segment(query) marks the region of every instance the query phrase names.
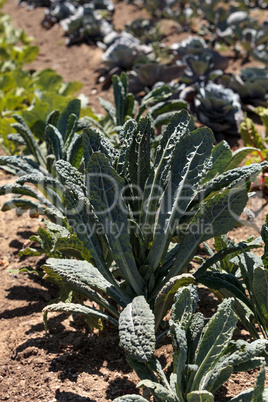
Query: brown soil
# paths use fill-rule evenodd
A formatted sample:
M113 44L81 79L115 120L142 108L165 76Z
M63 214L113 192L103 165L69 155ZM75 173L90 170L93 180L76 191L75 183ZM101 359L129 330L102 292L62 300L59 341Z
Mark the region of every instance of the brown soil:
M0 261L0 400L19 401L71 401L111 401L116 397L129 393L138 393L136 386L139 377L128 367L124 353L120 348L116 329L107 328L100 334L88 331L83 323L62 314L50 314L48 322L49 332L45 333L42 318L42 310L48 302L58 296L58 288L36 276L23 273L18 274L18 270L24 266L38 267L44 261L39 257L19 258L18 253L21 247L26 244L30 235L37 232L39 221L29 219L27 214L18 217L13 211L5 214L0 212L0 238L1 242ZM44 9L27 10L16 5L13 0L8 0L2 10L11 15L15 26L24 28L29 35L33 35L40 48L40 53L35 62L27 67L35 69L53 68L62 75L65 81L79 80L84 84L82 92L89 97L90 106L98 113L102 111L97 98L101 96L112 101L112 91L103 91L101 84L97 83L98 73L96 69L100 67L102 52L96 47L83 45L66 48L63 33L60 26L56 25L49 31L42 29L40 25L44 14ZM214 400L220 402L227 401L233 396L253 385L257 372L250 372L232 376L216 395ZM119 29L132 20L146 15L145 11L137 10L134 6L117 3L113 24ZM260 228L268 211L267 203L260 192L251 205L257 213L255 224ZM213 295L205 289L201 289L202 310L207 317L215 311L217 303ZM250 235L259 235L253 228L235 228L229 235L239 241ZM163 344L157 353L164 368L168 362L172 352L171 346ZM14 178L0 171L0 185L14 180ZM233 70L240 69L239 60L233 63ZM247 333L243 329L240 335L249 340ZM173 40L177 40L179 36L175 34ZM167 41L173 41L170 36Z

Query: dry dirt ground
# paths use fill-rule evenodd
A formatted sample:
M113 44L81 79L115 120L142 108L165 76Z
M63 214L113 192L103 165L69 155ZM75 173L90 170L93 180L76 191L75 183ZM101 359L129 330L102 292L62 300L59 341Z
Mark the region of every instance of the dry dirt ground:
M42 318L42 310L49 301L57 297L59 289L36 276L18 273L18 269L24 266L41 266L43 261L40 257L19 258L18 253L31 234L35 233L39 225L38 221L29 219L28 214L17 217L14 211L0 214L0 393L0 401L47 401L84 401L93 402L112 401L115 397L129 393L137 393L136 385L139 379L128 366L123 351L119 348L117 332L111 328L105 328L101 334L88 332L83 323L63 315L50 314L48 322L49 333L45 333ZM63 32L57 24L49 31L42 29L40 25L44 12L43 8L29 11L16 5L15 1L7 0L3 11L13 16L14 25L25 29L28 34L35 36L37 44L41 47L37 60L28 67L37 70L49 67L54 69L64 77L65 81L78 80L84 84L82 92L89 97L90 106L97 112L101 112L97 97L101 96L112 101L111 91L103 91L101 85L97 83L98 74L96 70L101 64L101 52L98 48L83 45L66 48ZM250 372L232 376L216 395L214 400L220 402L227 401L233 396L253 384L257 373ZM119 29L132 20L147 14L143 11L117 2L114 17L114 24ZM268 211L266 199L259 193L251 205L257 213L255 224L260 228ZM203 288L201 297L202 301L201 310L208 316L214 313L217 303L212 294ZM248 228L237 228L229 234L238 241L250 235L259 235L255 230ZM163 344L158 352L163 366L168 363L172 352L170 345ZM0 171L0 185L14 180L14 178ZM234 70L240 68L239 61L232 64ZM246 331L242 331L243 338L247 339Z

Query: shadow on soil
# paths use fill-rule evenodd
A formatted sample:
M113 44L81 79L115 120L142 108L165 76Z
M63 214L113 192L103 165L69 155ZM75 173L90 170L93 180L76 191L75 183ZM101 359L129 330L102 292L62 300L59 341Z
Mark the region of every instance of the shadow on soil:
M60 322L66 319L66 315L62 314L48 320L49 335L46 335L29 339L17 347L13 358L19 361L27 359L32 355L37 355L41 353L41 350L45 350L50 359L49 372L58 372L58 379L64 382L67 380L76 383L80 374L85 373L101 377L108 382L108 387L106 393L107 400L113 399L119 396L129 393L138 393L136 385L128 379L128 374L132 371L125 359L125 355L123 351L119 346L119 341L116 330L107 330L106 333L96 334L88 334L79 330L73 331L67 330ZM56 394L57 401L93 401L92 399L76 395L71 392L61 392L58 390ZM117 374L120 367L120 377L113 379L101 369L107 368L107 373L116 372ZM32 331L38 331L42 328L38 325L30 329Z
M63 381L66 379L76 383L78 375L82 372L104 376L99 370L104 366L115 372L120 366L120 370L125 374L131 371L125 359L124 351L119 347L119 340L115 331L107 332L100 335L94 334L89 335L84 332L78 330L74 331L67 330L61 323L67 317L64 313L56 317L48 319L49 334L42 336L29 339L17 347L16 351L18 355L25 353L26 349L31 348L45 349L48 353L57 354L51 361L50 366L50 371L59 372L59 378ZM33 332L44 331L43 324L38 324L30 329L27 334Z
M81 402L96 402L96 400L93 400L93 399L81 396L79 396L76 394L72 392L68 392L62 391L57 390L56 393L55 397L57 401L62 402L72 401Z
M19 301L28 302L28 304L20 307L16 307L10 310L6 308L5 310L0 313L0 319L11 319L15 317L29 316L30 315L37 312L41 312L43 308L47 305L50 300L58 297L59 292L59 288L49 282L41 279L38 275L28 274L27 280L28 282L28 277L31 281L30 285L24 284L14 285L6 289L7 292L6 299L11 300L15 300ZM15 279L21 273L14 275Z

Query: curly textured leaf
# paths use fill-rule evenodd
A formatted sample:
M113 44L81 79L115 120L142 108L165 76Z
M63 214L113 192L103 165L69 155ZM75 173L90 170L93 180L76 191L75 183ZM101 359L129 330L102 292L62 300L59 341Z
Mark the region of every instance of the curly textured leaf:
M58 259L50 258L43 267L46 272L53 270L57 274L61 276L69 285L71 287L86 295L91 292L92 289L96 291L104 294L110 296L120 304L120 305L125 306L126 304L124 300L122 300L121 296L117 291L113 285L104 278L98 270L93 265L86 261L82 261L66 259Z
M81 105L81 101L78 99L72 99L68 104L62 112L59 117L57 125L57 128L61 135L62 140L64 141L67 135L69 120L70 117L73 113L76 117L76 122L79 118Z
M66 188L64 195L64 203L69 223L79 239L83 242L85 246L90 252L94 260L97 267L105 278L112 283L113 279L103 255L102 244L100 239L96 233L96 223L93 214L89 213L91 210L88 199L74 188Z
M139 273L132 251L128 230L127 209L122 198L122 194L124 185L124 181L110 165L108 159L102 154L98 153L94 153L90 159L87 168L87 179L88 191L91 203L108 239L115 260L124 277L137 294L143 294L144 281ZM109 227L107 231L107 222L109 222Z
M100 105L104 108L113 124L115 125L116 123L116 110L112 103L111 102L104 99L100 97L97 99L99 99Z
M13 123L12 125L22 137L27 144L28 147L32 154L36 159L36 160L40 165L45 166L46 166L45 159L44 155L42 153L40 148L33 135L33 134L27 125L24 120L20 115L14 114L13 117L19 123Z
M199 184L206 173L209 161L211 157L212 147L214 139L212 131L206 128L200 128L190 134L186 133L180 137L174 151L172 162L170 179L161 201L159 214L156 223L153 243L148 256L147 263L156 269L161 261L163 253L183 215L184 215L192 200L196 197L199 192Z
M128 168L131 181L132 184L142 191L144 191L145 183L151 171L150 160L150 141L152 136L154 132L152 127L150 117L145 117L140 119L130 148L129 155L129 166Z
M56 160L60 160L61 159L65 156L64 143L60 133L57 128L50 124L46 126L45 131L45 137L51 148Z
M172 156L175 148L180 139L185 133L190 132L190 127L191 119L186 110L183 110L175 114L170 120L166 128L157 148L154 166L154 172L148 177L143 198L140 221L143 226L153 228L155 222L157 210L159 206L159 201L165 188L170 175L170 168L172 160ZM144 235L146 244L152 241L153 231L152 229L151 232L147 231Z
M264 320L266 328L267 330L268 328L268 269L266 269L262 267L257 267L254 271L253 279L252 284L253 294L258 308L261 316Z
M69 314L78 314L87 317L95 317L100 319L104 319L110 321L112 324L117 326L118 324L117 320L112 317L109 315L93 308L79 304L71 303L58 303L56 304L51 304L47 306L43 309L43 311L45 315L49 312L51 311L68 313Z
M68 162L63 160L58 160L55 165L59 178L60 181L64 186L73 185L78 189L85 195L86 193L86 189L84 180L84 176L74 167Z
M78 135L79 134L75 134L67 150L67 161L73 166L78 169L81 163L83 156L83 151L82 134Z
M22 185L27 182L35 185L42 184L43 184L44 189L47 186L52 187L55 191L59 190L59 193L62 193L63 189L62 185L54 178L47 176L44 175L40 172L38 173L27 174L19 177L16 181L18 183Z
M247 202L248 197L246 189L226 189L209 197L201 204L201 208L197 212L192 221L188 231L187 236L184 236L181 242L178 246L178 251L174 262L164 280L166 282L172 277L181 273L183 269L185 269L196 252L198 245L209 238L218 236L231 230L235 225ZM196 230L196 227L200 227L201 224L201 230ZM191 225L197 225L192 228L191 230Z
M147 362L152 358L155 348L155 337L154 316L148 304L143 296L137 296L127 306L122 312L119 319L119 326L120 344L128 354L139 362Z
M129 164L130 150L131 146L135 133L137 129L137 124L136 120L130 119L124 124L124 125L119 134L119 139L121 144L118 162L117 165L117 171L119 175L124 176L124 175Z
M68 119L68 122L66 134L64 140L64 145L65 151L68 149L76 133L75 131L76 129L78 119L76 115L75 114L71 114Z
M179 400L183 400L182 385L183 377L183 373L187 359L188 346L187 343L186 332L175 322L171 318L170 323L170 332L172 336L173 354L173 371L176 375L176 380L175 384L177 395Z
M165 284L158 294L155 299L154 308L154 313L156 321L156 329L158 326L171 306L173 302L174 296L177 291L180 287L186 286L193 283L194 277L190 274L182 274L182 275L171 278L169 282Z
M23 195L32 197L38 200L44 205L51 207L53 207L53 205L44 197L40 194L37 193L34 189L29 186L25 185L22 186L16 183L11 183L13 184L7 184L0 186L0 195L10 194L10 193Z
M234 373L235 372L252 370L260 366L264 360L264 356L265 356L268 343L267 339L258 339L250 343L244 343L244 345L241 341L241 347L236 351L226 358L228 364L232 365Z
M169 171L171 164L173 152L178 142L186 133L190 131L189 127L191 122L191 118L186 110L182 110L173 116L170 120L164 132L157 149L155 161L156 175L155 183L164 188L164 184L166 183L167 179L167 172Z
M85 169L87 169L88 163L90 158L94 152L100 152L104 154L109 160L111 165L114 165L115 161L118 157L118 152L105 137L100 130L94 128L90 128L83 131L83 141L84 157Z
M248 166L240 167L225 172L206 183L204 195L205 199L210 193L222 190L223 188L238 185L239 183L245 187L248 181L253 181L256 177L264 168L268 166L268 162L263 162L259 164L252 164Z
M36 217L36 214L40 215L44 215L48 217L52 222L59 223L63 224L65 218L58 209L54 208L44 208L42 204L31 200L19 198L14 198L10 200L5 202L2 206L2 211L8 211L12 209L16 208L20 211L24 211L29 210L30 216L32 217Z
M179 289L176 294L174 300L170 313L172 321L179 325L182 330L186 330L189 326L192 315L196 307L198 300L198 296L197 291L195 287L191 285Z
M201 386L200 387L209 391L213 393L215 393L217 390L219 388L228 380L233 372L233 367L224 362L223 364L219 365L218 365L213 369L207 372L207 373L203 378L201 382Z
M132 117L133 111L133 96L130 94L128 94L128 82L127 77L125 73L121 73L120 78L118 76L114 75L112 79L113 86L114 98L116 110L116 125L121 127L125 123L125 119L127 116Z
M53 250L57 251L58 250L64 254L88 261L88 262L92 262L92 256L90 252L85 246L83 242L78 238L76 234L69 234L68 237L58 237L55 244L54 245Z
M175 397L172 392L160 384L158 383L156 383L150 380L141 380L137 385L137 387L141 388L146 387L154 394L157 399L159 398L160 401L168 402L172 402L176 401Z
M212 154L212 164L211 168L206 175L203 180L202 183L204 183L210 180L217 175L223 173L226 167L231 160L232 156L232 153L230 147L226 141L221 141L220 143L213 147Z
M32 174L34 170L38 173L40 172L36 169L33 169L33 167L29 164L25 158L23 159L19 156L0 156L0 166L4 169L20 176L23 175L28 174Z
M199 367L194 377L191 390L195 390L199 388L201 382L206 373L214 367L227 347L231 339L236 326L237 318L233 310L233 306L234 300L230 298L231 299L226 299L219 305L218 310L210 320L204 330L203 336L199 342L195 362Z
M199 312L198 312L194 314L193 313L187 333L188 353L188 360L190 363L194 363L195 354L198 343L200 339L203 328L204 328L205 322L203 314Z
M12 141L19 144L20 145L27 145L26 141L23 138L20 134L16 133L14 134L12 133L7 135L7 139L10 141Z
M1 209L3 212L8 211L15 208L19 208L22 210L28 210L28 209L36 211L37 213L42 215L45 214L45 208L41 205L43 204L31 200L19 198L13 198L13 199L6 201L3 205Z
M60 211L64 210L63 209L62 199L63 195L63 187L59 181L51 177L44 175L40 173L34 173L32 174L27 174L22 176L18 178L16 182L24 187L24 183L30 183L35 185L40 191L40 192L44 194L44 197L40 198L41 202L51 208L56 208Z

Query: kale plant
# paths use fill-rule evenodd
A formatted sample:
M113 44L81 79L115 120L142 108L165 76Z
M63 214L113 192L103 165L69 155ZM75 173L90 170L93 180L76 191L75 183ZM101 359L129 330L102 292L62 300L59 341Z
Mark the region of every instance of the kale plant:
M0 157L1 165L19 175L17 183L2 187L0 192L19 194L19 196L5 202L2 209L19 208L30 211L31 215L45 215L58 226L50 227L39 232L41 249L53 258L48 260L44 268L49 278L67 290L97 301L108 311L106 317L115 323L119 313L115 307L111 308L109 298L113 298L119 306L124 307L137 295L144 295L155 311L157 328L170 306L175 289L193 281L193 276L184 275L200 243L225 233L234 227L247 202L250 182L267 166L267 162L236 168L252 149L242 149L233 154L225 142L214 146L213 132L206 127L195 129L192 118L185 109L177 112L171 109L175 103L164 101L172 92L168 85L157 88L143 98L139 110L135 111L134 96L128 93L126 76L114 78L115 90L115 109L107 102L108 120L116 126L116 134L109 140L102 129L94 127L90 120L78 121L78 112L72 113L79 105L76 101L67 107L63 114L54 113L48 117L46 133L53 158L46 158L22 122L16 127L38 163L26 157ZM50 309L81 313L81 308L90 315L98 316L99 310L67 303L50 305ZM85 260L62 259L70 250L70 256ZM155 127L162 127L161 135L155 137ZM33 183L42 193L36 191L25 183ZM75 133L78 127L84 129L82 134ZM156 300L161 301L156 308ZM36 199L34 201L21 195ZM134 113L135 118L129 118Z
M201 312L195 313L198 297L196 288L191 285L179 289L174 297L174 302L171 309L169 324L173 347L173 363L166 374L162 368L160 362L155 356L154 315L143 296L139 296L126 306L120 315L119 326L120 343L128 355L127 360L132 367L137 373L141 380L138 384L139 388L148 388L156 401L173 402L195 401L199 400L214 401L214 395L218 388L230 377L232 373L261 367L261 374L253 390L245 391L234 399L242 401L251 400L250 397L267 395L268 391L264 386L267 340L257 340L251 343L241 340L235 341L231 339L236 327L237 317L234 311L234 299L228 298L219 305L217 312L207 321ZM113 402L134 401L146 401L142 397L129 395L117 398Z
M32 165L33 169L38 170L45 175L48 176L54 172L54 162L60 159L66 160L75 166L79 167L82 157L80 149L82 145L81 138L76 132L78 119L79 119L81 103L77 98L68 103L61 114L57 109L47 116L44 131L41 136L42 146L40 147L36 138L22 117L17 114L12 117L17 121L11 125L18 133L8 135L9 140L17 142L24 147L21 150L25 156L32 158L24 161L24 158L16 157L2 156L1 165L5 165L5 160L10 165L9 170L16 175L21 168L21 174L24 168L16 166L15 162L12 169L12 160L21 160L21 163Z
M237 245L232 241L228 241L226 236L215 239L215 246L216 252L210 251L211 257L204 262L194 274L197 281L207 286L214 291L219 299L227 298L231 296L235 298L234 308L240 320L254 338L259 338L258 329L260 330L265 338L268 338L268 323L267 319L268 303L267 285L268 281L267 249L268 241L268 235L267 218L265 223L262 228L262 238L265 244L265 251L262 258L252 252L247 251L249 246L256 247L260 247L260 239L255 239L252 243L252 239ZM233 252L226 255L226 249L233 250Z
M114 105L110 102L101 98L99 99L101 104L108 114L98 122L94 119L86 117L80 121L83 126L89 125L93 125L100 129L106 137L119 131L125 123L127 119L132 118L138 121L145 113L149 115L153 123L153 128L159 130L162 125L167 124L172 115L182 109L186 108L187 104L184 100L176 99L172 99L172 97L174 90L171 86L163 83L158 87L148 92L138 103L129 87L131 85L126 74L123 71L120 76L114 75L112 79L114 96Z
M150 117L142 117L137 124L132 118L125 123L119 134L120 148L116 149L109 144L100 131L93 128L84 130L83 137L85 175L81 174L67 162L60 160L55 165L62 187L63 194L61 200L65 208L65 215L68 221L68 230L76 236L89 252L84 262L64 259L49 259L44 267L48 277L55 278L66 289L80 293L92 300L102 300L102 306L108 303L106 318L113 322L118 316L118 311L110 308L108 300L111 296L122 308L137 295L144 295L155 312L157 329L171 304L174 291L180 286L193 281L193 277L184 274L200 243L212 237L225 233L233 227L247 203L247 181L260 171L265 165L255 165L245 168L233 168L244 158L246 150L226 158L226 145L213 146L214 139L211 130L204 128L194 130L191 118L186 111L180 111L171 118L155 148L152 142L153 129ZM99 316L98 310L67 303L49 305L45 311L65 311ZM67 249L70 242L69 235L65 240Z

